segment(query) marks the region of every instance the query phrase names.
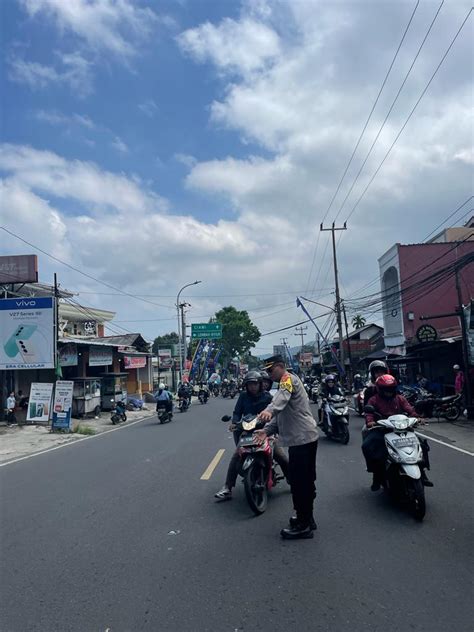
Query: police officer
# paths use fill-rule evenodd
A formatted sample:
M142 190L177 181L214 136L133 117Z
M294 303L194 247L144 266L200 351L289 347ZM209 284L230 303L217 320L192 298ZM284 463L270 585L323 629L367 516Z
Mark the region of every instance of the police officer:
M313 506L316 495L315 481L316 477L316 457L319 433L310 408L308 396L300 379L294 374L287 371L283 357L278 354L266 360L264 368L272 380L279 382L279 388L272 401L258 417L262 420L268 422L264 429L256 431L256 436L263 440L265 436L279 434L282 444L288 446L289 460L289 474L293 503L297 514L290 519L289 528L281 529L281 536L285 539L293 539L312 538L316 525L313 515Z

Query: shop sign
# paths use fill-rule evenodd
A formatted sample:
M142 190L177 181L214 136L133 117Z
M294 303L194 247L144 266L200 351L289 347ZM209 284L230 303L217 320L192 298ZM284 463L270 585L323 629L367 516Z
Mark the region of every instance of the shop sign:
M172 356L172 349L158 349L158 365L160 370L166 370L171 369L173 365Z
M57 381L55 387L52 422L52 429L70 429L74 381Z
M53 297L42 297L38 298L26 297L27 298L5 299L0 299L0 370L13 369L50 369L55 367L54 315L55 315L54 302Z
M27 415L27 421L39 423L47 423L49 420L51 410L51 406L53 387L53 383L31 383Z
M29 283L38 283L38 264L37 255L13 255L11 256L0 256L0 284Z
M426 324L419 327L416 333L416 337L420 343L428 343L437 341L438 335L437 330L431 325Z
M127 369L142 368L146 366L147 360L145 356L124 356L124 368Z
M68 366L78 366L78 358L77 345L74 343L67 343L59 347L59 363L61 367Z
M103 366L112 365L113 361L113 351L112 347L99 347L91 346L89 349L89 366Z

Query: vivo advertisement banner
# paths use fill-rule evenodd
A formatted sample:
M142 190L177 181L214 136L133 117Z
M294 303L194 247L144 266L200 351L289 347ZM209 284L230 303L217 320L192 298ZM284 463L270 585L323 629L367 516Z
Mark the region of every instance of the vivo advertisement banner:
M13 369L51 369L55 367L54 320L54 301L53 297L31 298L27 297L14 299L0 299L0 370Z
M55 429L70 429L74 381L62 381L58 380L55 385L55 389L52 422L52 427Z

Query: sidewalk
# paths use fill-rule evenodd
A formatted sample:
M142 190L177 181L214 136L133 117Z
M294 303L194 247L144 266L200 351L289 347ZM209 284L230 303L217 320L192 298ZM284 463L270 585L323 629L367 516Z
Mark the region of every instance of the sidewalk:
M50 432L50 426L42 425L28 425L0 427L0 464L57 446L84 438L85 434L75 433ZM154 407L150 406L140 411L127 411L127 422L114 426L110 422L110 415L104 412L100 418L84 419L78 420L74 418L75 425L92 429L94 434L100 434L114 428L125 426L132 422L151 417L155 415Z
M426 420L426 425L420 425L417 429L420 433L437 440L467 451L474 454L474 422L465 419L462 416L458 421L454 422L439 421L435 419Z

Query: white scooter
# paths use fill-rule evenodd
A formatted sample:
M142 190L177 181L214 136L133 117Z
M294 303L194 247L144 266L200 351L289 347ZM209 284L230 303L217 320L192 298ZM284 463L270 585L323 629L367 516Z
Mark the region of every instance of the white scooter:
M372 428L362 432L383 432L388 455L385 467L385 479L382 484L385 489L395 498L401 502L408 505L415 519L422 521L425 515L426 508L425 497L425 489L422 479L421 465L423 461L423 455L420 441L414 430L418 420L399 413L399 415L393 415L386 419L378 419ZM366 405L365 412L376 413L374 408Z

